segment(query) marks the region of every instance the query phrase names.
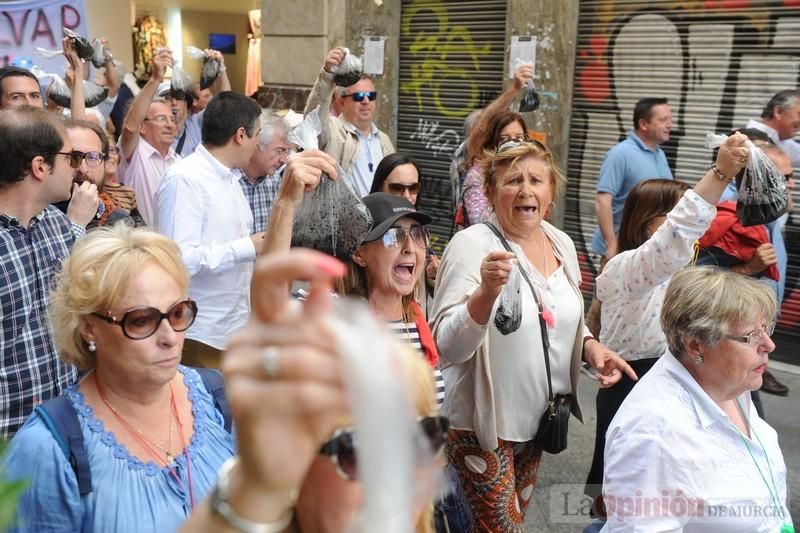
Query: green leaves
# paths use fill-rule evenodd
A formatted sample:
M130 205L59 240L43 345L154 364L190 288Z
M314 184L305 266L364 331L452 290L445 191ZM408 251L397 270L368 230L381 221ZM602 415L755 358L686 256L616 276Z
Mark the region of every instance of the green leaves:
M5 531L13 523L18 502L29 483L25 480L9 481L3 480L3 472L0 468L0 531ZM0 441L0 457L3 456L7 443Z

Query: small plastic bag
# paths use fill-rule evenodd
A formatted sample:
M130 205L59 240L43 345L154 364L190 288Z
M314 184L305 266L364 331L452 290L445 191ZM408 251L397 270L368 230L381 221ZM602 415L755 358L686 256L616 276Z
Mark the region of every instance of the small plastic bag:
M186 88L192 81L191 76L179 65L177 64L172 67L172 75L170 87L172 93L176 91L185 92Z
M502 291L499 297L499 304L495 313L494 322L495 326L501 334L507 335L518 330L521 324L522 314L520 288L520 279L519 266L513 263L509 278Z
M71 92L69 87L62 77L58 75L37 70L35 75L39 78L50 78L51 82L47 90L46 94L53 102L62 107L67 108L71 108ZM86 108L94 107L106 100L108 93L108 89L87 80L82 80L84 91L84 104Z
M766 224L778 219L786 212L787 197L784 177L780 173L765 153L748 140L746 144L749 151L749 158L741 177L737 176L737 183L739 195L736 206L737 216L743 226L752 226ZM723 134L713 134L709 132L706 137L706 143L708 148L718 148L728 137Z
M93 41L93 54L91 60L94 67L98 68L102 68L109 61L113 60L113 57L111 53L103 44L98 38Z
M201 69L200 79L199 81L201 89L208 89L216 80L221 72L221 65L219 61L210 57L202 50L196 47L191 46L187 46L186 51L189 56L194 59L202 59L203 63Z
M363 74L363 65L361 59L351 53L349 49L344 48L346 55L340 64L331 69L334 76L334 82L337 86L348 87L358 82Z
M521 101L519 107L519 112L532 112L539 108L540 102L539 96L534 86L533 80L529 79L526 83ZM533 66L532 62L519 59L515 59L514 70L523 65L528 65Z
M64 36L72 40L75 45L76 51L79 57L84 60L87 61L91 60L94 54L94 49L89 40L77 33L65 27L63 30Z
M292 235L292 246L312 248L347 261L350 258L371 228L373 220L369 212L352 187L343 169L337 165L337 173L340 179L334 180L323 174L317 187L305 195L295 214ZM323 129L318 115L319 107L305 116L302 123L289 134L288 140L306 150L318 149L318 137Z

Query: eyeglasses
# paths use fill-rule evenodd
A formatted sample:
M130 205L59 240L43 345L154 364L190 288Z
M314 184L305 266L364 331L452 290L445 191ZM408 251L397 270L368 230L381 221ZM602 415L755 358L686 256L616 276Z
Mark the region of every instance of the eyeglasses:
M197 304L190 299L186 299L175 304L164 313L153 307L145 307L133 309L125 313L120 320L110 314L90 313L94 316L121 327L124 335L132 340L141 340L152 336L159 328L162 320L166 319L175 332L185 332L194 322L197 312Z
M518 147L524 145L532 145L544 151L549 153L548 148L542 143L526 136L520 139L515 138L504 141L501 138L501 142L496 151L498 154Z
M500 136L498 146L501 146L507 143L511 142L520 143L525 141L527 137L523 134L518 136L510 137L512 136Z
M366 97L370 101L376 100L377 96L377 92L375 91L365 92L367 91L361 91L353 93L341 95L344 98L351 97L355 102L362 102Z
M400 248L405 241L407 235L411 236L413 242L419 246L425 248L429 247L429 235L426 226L414 225L408 230L401 227L393 227L387 230L382 237L382 241L385 248Z
M358 442L353 428L336 430L331 438L320 449L320 454L329 456L336 467L338 474L344 479L352 481L358 480L358 473L357 454ZM429 464L431 459L437 457L441 452L444 446L449 428L449 420L443 416L434 416L430 417L421 417L417 423L420 435L423 439L417 439L417 456L418 464Z
M102 163L105 158L105 153L95 151L89 152L83 152L74 150L70 152L50 152L42 155L64 155L70 157L70 167L77 170L85 159L88 167L95 167Z
M409 194L415 195L419 193L420 187L419 182L413 184L389 183L387 185L389 192L394 195L398 195L402 196L407 190Z
M177 120L175 116L157 115L156 117L150 118L145 118L144 121L151 121L156 123L160 125L165 125L169 122L173 124L177 124Z
M752 347L756 347L761 341L764 335L771 336L774 332L777 323L775 321L764 325L761 329L754 331L742 336L726 335L725 338L746 344Z

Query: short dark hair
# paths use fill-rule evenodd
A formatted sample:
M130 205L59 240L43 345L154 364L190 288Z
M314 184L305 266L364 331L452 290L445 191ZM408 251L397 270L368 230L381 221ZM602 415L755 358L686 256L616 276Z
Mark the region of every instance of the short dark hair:
M777 105L782 111L786 111L793 105L800 96L800 91L792 89L780 91L774 95L772 97L765 106L762 112L761 117L765 119L770 119L774 118L774 110Z
M377 168L374 175L370 194L378 192L382 192L384 182L395 168L402 165L409 164L413 165L417 172L420 185L422 185L422 175L416 162L408 155L397 152L386 156L382 159ZM417 201L418 203L422 194L417 194Z
M627 197L623 208L618 235L618 253L637 248L649 239L648 230L649 223L657 217L664 216L673 209L689 186L681 181L665 179L649 179L638 183L632 188Z
M98 136L101 142L101 149L105 157L108 155L109 143L108 136L98 125L88 121L70 118L69 118L64 121L67 130L79 128L91 130Z
M55 161L55 153L63 149L65 131L62 118L39 107L23 106L17 108L0 111L0 154L3 154L3 163L0 167L0 189L19 183L30 173L32 158L42 155L46 163L52 167Z
M219 147L226 145L240 128L244 128L248 137L253 137L261 114L261 109L257 102L247 96L229 91L225 91L218 94L210 100L205 110L202 125L202 141L204 145Z
M39 80L33 73L26 69L14 66L0 67L0 99L3 95L3 80L12 77L27 77L34 80L41 91L41 86Z
M633 115L633 120L634 130L638 130L639 126L639 121L642 120L649 121L652 116L653 111L653 107L660 105L668 105L668 99L666 98L646 97L648 98L643 98L636 102Z

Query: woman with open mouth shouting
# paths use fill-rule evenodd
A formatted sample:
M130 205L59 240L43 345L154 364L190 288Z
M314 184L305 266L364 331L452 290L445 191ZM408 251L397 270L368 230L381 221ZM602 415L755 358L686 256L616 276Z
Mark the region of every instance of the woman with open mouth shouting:
M455 235L444 252L438 276L431 325L440 352L447 393L442 411L452 420L447 447L448 458L457 470L471 505L476 531L522 532L525 510L532 496L542 452L558 453L566 447L566 422L571 412L580 419L576 383L582 358L598 370L601 386L608 387L620 379L622 371L636 377L625 362L594 339L584 325L580 270L573 240L543 219L566 182L546 148L535 141L507 141L495 151L487 151L483 160L484 192L493 209L488 223L473 225ZM559 431L542 432L558 412ZM514 281L508 292L499 298L510 278ZM561 437L547 440L545 434ZM509 300L511 307L499 304Z

